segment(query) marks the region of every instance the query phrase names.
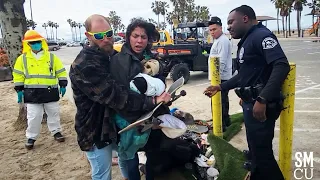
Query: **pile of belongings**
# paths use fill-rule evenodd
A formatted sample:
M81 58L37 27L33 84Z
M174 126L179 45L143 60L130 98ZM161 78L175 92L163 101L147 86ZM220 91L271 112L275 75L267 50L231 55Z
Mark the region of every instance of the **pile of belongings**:
M166 114L157 117L162 121L159 125L161 128L162 133L153 130L155 135L150 134L149 140L152 141L153 135L158 137L162 134L166 135L161 142L154 143L146 146L154 146L153 150L148 156L149 160L154 162L151 164L157 164L153 168L156 174L162 174L175 168L179 168L183 167L187 172L192 172L192 176L199 180L213 180L217 179L219 174L218 170L214 168L215 164L215 159L210 146L207 140L208 133L212 133L212 121L208 122L199 120L194 120L193 116L190 113L184 112L174 107L170 112L172 114ZM139 160L142 165L146 162L145 152L139 152ZM143 173L145 172L144 165L140 169Z

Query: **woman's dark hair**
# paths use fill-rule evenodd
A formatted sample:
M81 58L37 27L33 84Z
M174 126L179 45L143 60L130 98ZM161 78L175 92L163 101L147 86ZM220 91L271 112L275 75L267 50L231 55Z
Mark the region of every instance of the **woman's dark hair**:
M130 38L131 34L134 30L135 28L139 27L145 29L146 33L148 37L148 45L146 48L146 50L150 50L154 41L158 41L160 39L160 35L159 33L153 24L141 19L136 19L128 25L126 32L126 43L127 41L130 45Z

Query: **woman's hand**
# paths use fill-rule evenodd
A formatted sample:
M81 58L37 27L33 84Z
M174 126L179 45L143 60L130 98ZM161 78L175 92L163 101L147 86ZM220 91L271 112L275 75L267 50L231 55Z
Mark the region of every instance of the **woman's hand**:
M156 104L158 104L162 102L165 104L169 102L171 99L171 95L169 93L165 92L163 93L159 96L158 96L154 99L156 99Z

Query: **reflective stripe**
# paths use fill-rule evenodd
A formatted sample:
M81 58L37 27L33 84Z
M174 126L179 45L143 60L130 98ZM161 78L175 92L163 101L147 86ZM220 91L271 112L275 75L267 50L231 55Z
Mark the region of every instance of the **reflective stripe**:
M17 73L18 74L24 75L24 72L14 69L13 68L13 72Z
M25 84L22 82L17 82L13 84L16 86L21 86Z
M61 69L57 71L56 70L56 74L58 74L67 70L64 68Z
M54 56L51 52L50 55L50 65L49 69L50 71L50 75L29 75L27 64L26 52L25 54L24 52L23 57L23 62L25 69L25 75L26 79L35 78L51 79L55 79L57 77L53 76L53 70Z
M53 88L58 88L58 85L24 85L24 88L50 88L48 87Z
M47 75L29 75L28 78L25 79L33 78L37 78L50 79L56 79L56 77Z
M59 77L58 80L67 80L67 78L65 77Z

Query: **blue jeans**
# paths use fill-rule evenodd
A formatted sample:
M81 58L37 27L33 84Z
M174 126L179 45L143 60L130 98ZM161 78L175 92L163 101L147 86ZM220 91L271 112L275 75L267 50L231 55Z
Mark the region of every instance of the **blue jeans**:
M92 176L92 180L111 180L112 158L112 150L116 149L116 144L112 144L100 149L98 149L95 145L92 151L86 151L86 155L90 163L91 167ZM123 177L127 179L129 178L127 165L125 165L126 161L122 161L120 160L122 159L118 158L120 170Z
M126 172L127 174L128 179L131 180L141 180L141 178L139 168L139 161L138 154L136 153L133 159L128 160L124 160L122 161L123 163L121 168L120 169L122 168L121 172Z

